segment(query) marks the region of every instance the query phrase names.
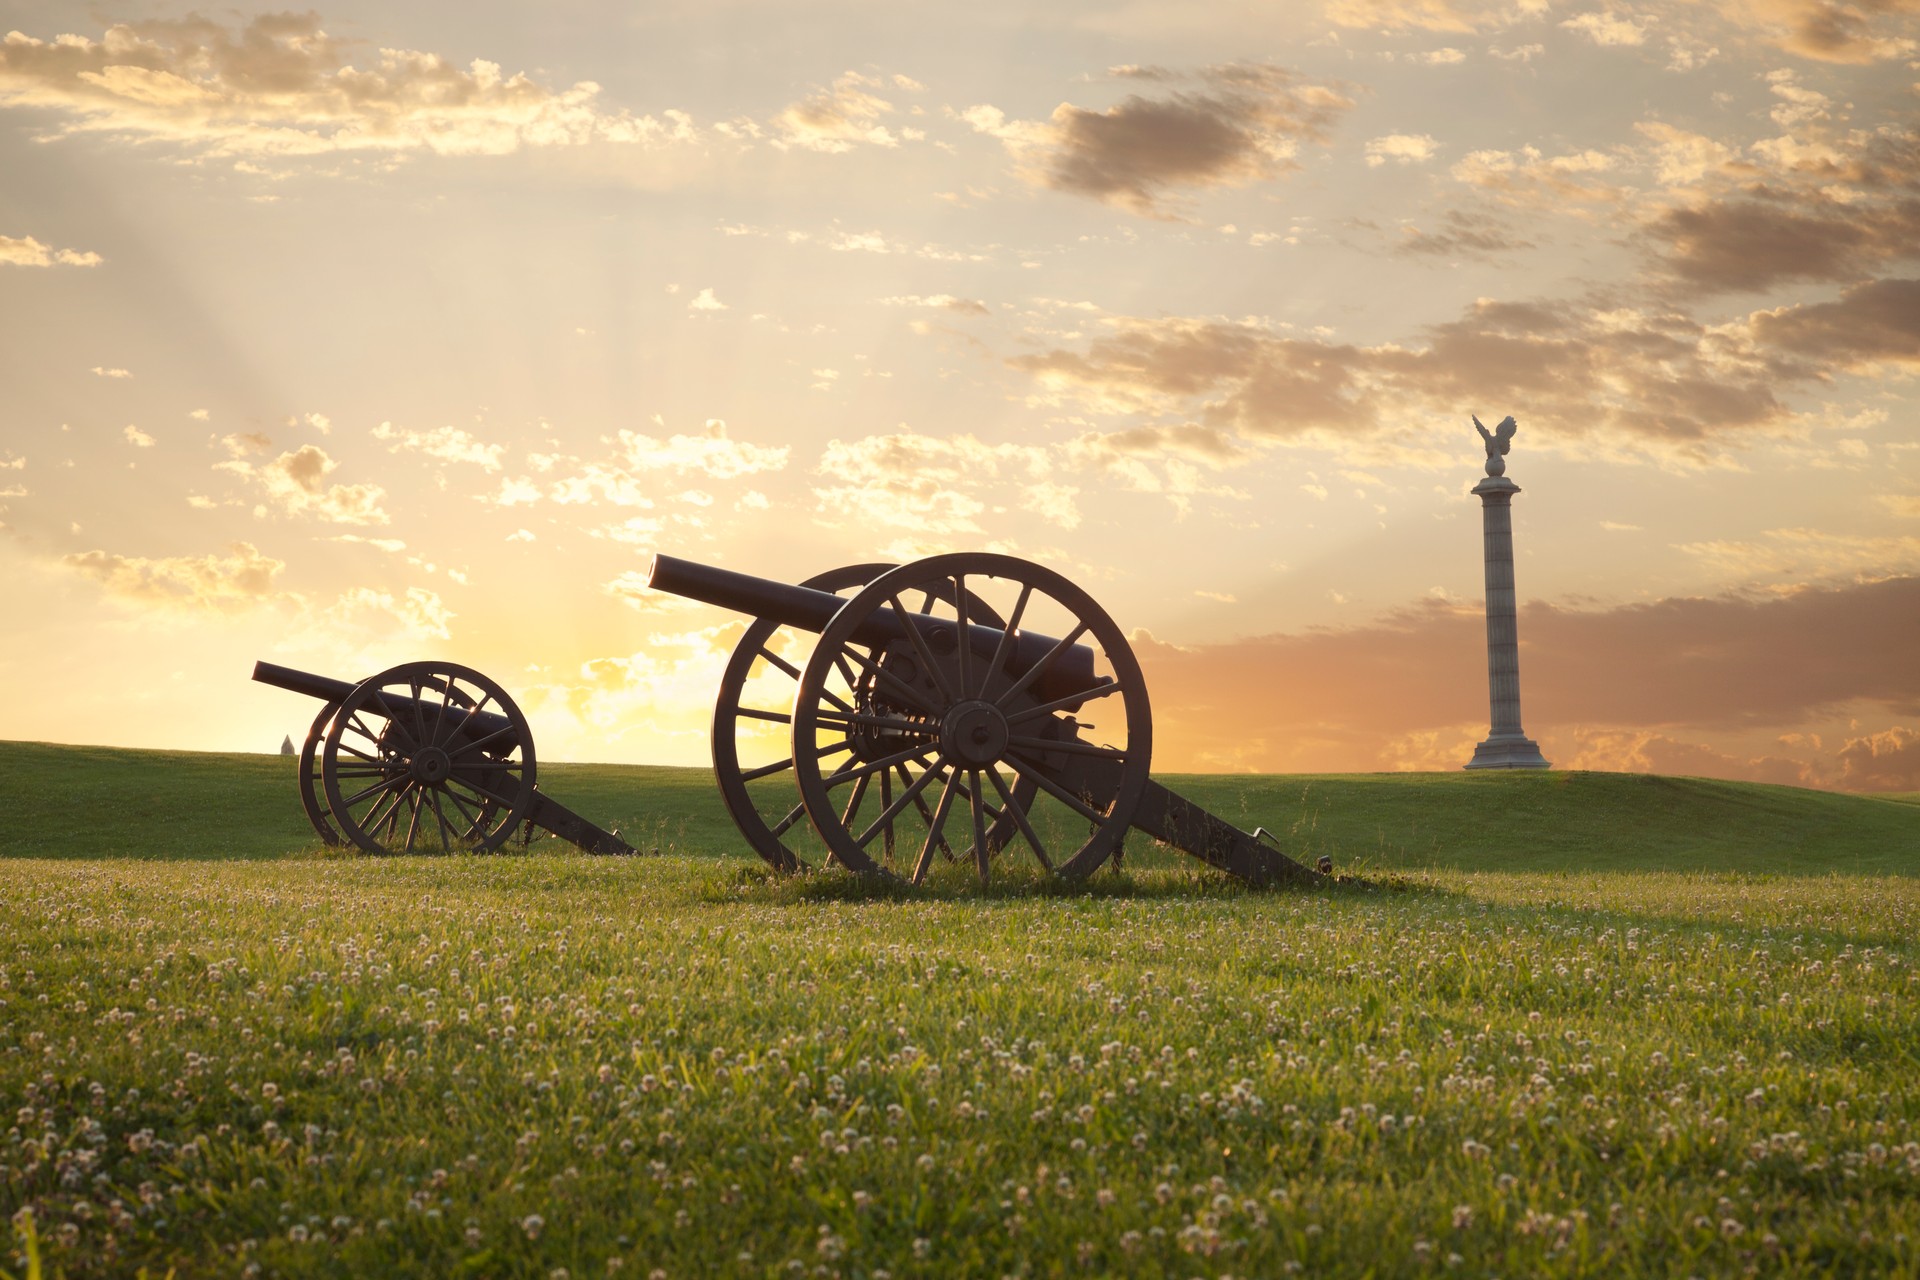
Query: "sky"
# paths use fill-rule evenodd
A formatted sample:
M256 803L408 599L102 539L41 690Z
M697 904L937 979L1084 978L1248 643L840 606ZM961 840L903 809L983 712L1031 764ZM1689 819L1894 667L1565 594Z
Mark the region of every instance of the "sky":
M849 563L985 549L1043 562L1081 583L1129 633L1152 693L1158 772L1458 769L1487 730L1477 416L1511 416L1523 723L1556 768L1646 770L1868 791L1920 789L1920 1L1348 0L1264 6L1171 0L1025 3L331 3L317 10L0 0L0 738L262 752L303 734L315 705L247 679L258 657L353 680L420 657L458 661L495 676L529 714L542 759L704 764L709 707L741 619L644 589L655 551L789 581Z

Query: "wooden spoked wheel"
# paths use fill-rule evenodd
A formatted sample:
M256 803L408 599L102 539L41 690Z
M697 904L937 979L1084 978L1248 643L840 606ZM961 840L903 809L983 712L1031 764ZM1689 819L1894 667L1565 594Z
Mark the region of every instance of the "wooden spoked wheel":
M877 852L884 836L909 843L909 879L922 882L943 843L964 852L986 884L993 861L992 831L1008 831L1005 856L1029 855L1045 871L1076 879L1096 870L1119 846L1147 784L1151 749L1151 716L1143 676L1122 632L1098 603L1064 577L1037 564L998 554L970 553L937 556L886 572L854 595L825 628L800 677L791 727L794 775L810 822L838 861L854 872L880 872ZM901 780L886 799L871 785L882 776ZM987 604L998 616L986 622L976 602Z
M495 682L471 668L443 662L414 662L392 668L359 684L341 703L326 734L321 771L329 818L358 846L369 853L488 852L504 842L533 805L536 763L529 724L510 696Z
M316 716L303 743L299 758L300 796L304 810L315 832L327 846L338 846L343 838L331 822L317 756L329 730L339 704L328 701Z
M787 728L804 658L797 655L814 637L764 617L751 623L734 647L722 677L711 726L711 748L717 784L728 812L754 852L779 872L800 872L810 867L803 856L805 807L793 782L793 760ZM894 566L883 562L844 566L806 579L802 587L848 596ZM883 771L870 788L882 804L890 804L895 790L912 782L904 767ZM950 581L914 596L913 605L926 614L942 601L951 602ZM883 864L891 864L899 841L889 825L875 842ZM989 832L989 845L996 850L1017 834L1010 824ZM998 624L999 615L977 598L969 606L973 616ZM956 855L948 844L941 850L950 861Z

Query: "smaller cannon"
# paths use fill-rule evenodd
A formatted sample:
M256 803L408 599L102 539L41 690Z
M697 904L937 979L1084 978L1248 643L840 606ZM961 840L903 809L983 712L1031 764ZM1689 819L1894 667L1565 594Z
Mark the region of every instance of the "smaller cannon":
M331 846L346 839L369 853L484 852L500 847L523 822L527 836L537 826L594 854L632 854L637 852L616 834L599 827L537 790L535 753L529 723L506 690L478 671L452 663L428 661L401 664L357 684L258 661L252 679L317 699L323 704L306 736L299 761L301 802L316 833Z
M893 869L919 884L936 856L972 862L984 883L996 858L1022 848L1048 873L1081 879L1118 854L1127 831L1135 829L1250 883L1317 882L1320 874L1149 778L1152 722L1144 679L1123 632L1088 594L1052 570L1001 554L938 555L906 566L852 565L793 586L658 554L649 572L650 588L753 615L723 675L712 733L717 782L741 832L764 859L782 871L807 865L788 837L804 814L830 860L858 873ZM748 768L743 743L785 730L775 758ZM790 711L771 704L791 690Z

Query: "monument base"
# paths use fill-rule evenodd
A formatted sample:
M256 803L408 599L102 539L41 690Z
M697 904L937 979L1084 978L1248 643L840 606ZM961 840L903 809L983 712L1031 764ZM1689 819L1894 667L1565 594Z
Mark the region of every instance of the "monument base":
M1485 769L1547 769L1551 764L1541 756L1537 743L1520 734L1491 736L1477 745L1472 759L1463 767L1470 770Z

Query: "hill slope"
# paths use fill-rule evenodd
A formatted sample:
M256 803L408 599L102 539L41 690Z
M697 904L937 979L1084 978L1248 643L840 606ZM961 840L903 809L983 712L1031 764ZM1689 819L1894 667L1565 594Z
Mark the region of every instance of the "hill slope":
M1264 826L1295 857L1332 856L1341 869L1437 867L1525 871L1674 869L1779 874L1862 873L1920 875L1920 808L1911 797L1884 798L1693 778L1572 772L1460 774L1166 776L1167 785L1245 827ZM0 742L0 857L270 858L317 845L296 799L293 759L285 757ZM706 770L641 766L543 764L541 788L593 820L617 826L637 847L746 858Z

